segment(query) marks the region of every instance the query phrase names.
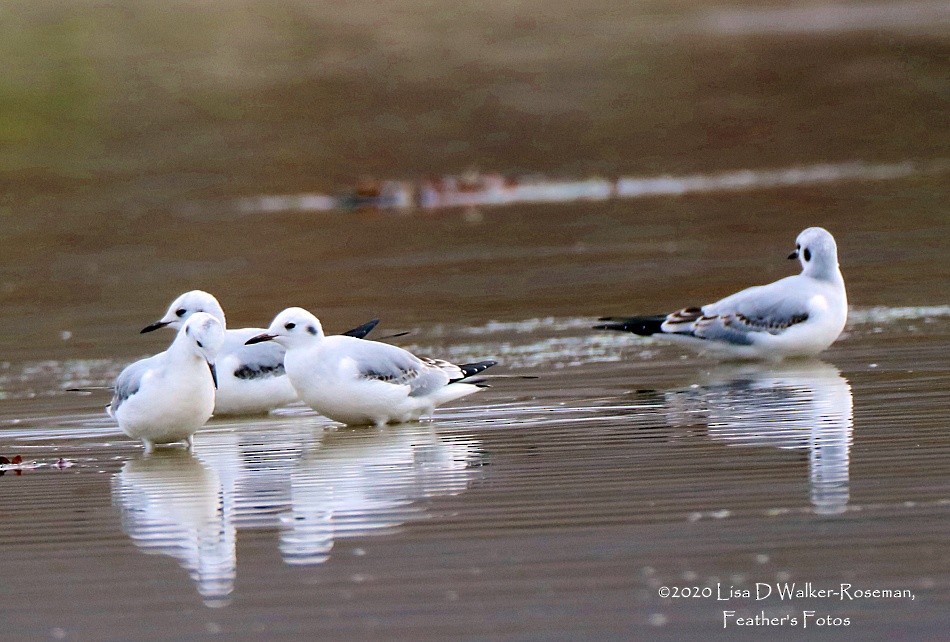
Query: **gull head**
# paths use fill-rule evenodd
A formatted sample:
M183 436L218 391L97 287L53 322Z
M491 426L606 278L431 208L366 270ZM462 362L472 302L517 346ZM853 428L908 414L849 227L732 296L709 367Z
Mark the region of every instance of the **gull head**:
M199 312L208 313L218 320L223 327L225 327L225 320L224 311L215 297L207 292L199 290L192 290L181 295L172 302L164 316L158 321L149 325L142 329L140 333L146 333L164 327L179 330L191 316Z
M802 271L804 275L820 279L831 278L838 273L838 262L836 242L831 234L822 227L811 227L801 231L796 240L796 249L789 255L788 259L798 259L802 266Z
M214 364L218 352L224 343L225 331L223 324L215 317L205 312L194 313L182 326L177 337L182 338L186 346L196 355L205 360L210 368L215 387L217 387L217 378Z
M266 332L251 338L245 343L249 345L272 340L288 349L295 346L304 345L324 336L320 321L311 313L301 308L294 307L286 309L277 315Z

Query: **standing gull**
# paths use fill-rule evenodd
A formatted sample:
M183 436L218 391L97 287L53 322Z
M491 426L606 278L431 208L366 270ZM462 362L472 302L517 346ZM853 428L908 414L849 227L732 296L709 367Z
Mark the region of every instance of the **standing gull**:
M708 350L739 358L781 359L785 357L802 357L815 355L827 348L839 337L846 323L848 306L844 281L839 268L836 243L832 235L821 227L810 227L801 232L796 241L796 249L787 258L800 260L803 272L766 285L748 288L714 303L698 307L689 307L667 315L627 317L604 317L599 320L608 322L594 328L631 332L643 336L654 335L685 343L701 350Z
M287 377L284 368L284 348L274 343L250 346L244 344L248 339L263 332L261 328L228 329L218 359L219 386L215 403L215 414L239 415L250 414L263 414L297 400L297 395ZM212 315L226 328L226 323L223 309L215 297L201 290L193 290L183 294L173 301L162 319L142 329L142 334L164 327L179 329L190 316L198 312L204 312ZM359 338L366 336L378 323L377 318L344 334Z
M495 364L494 360L456 366L445 361L418 357L396 346L345 336L325 336L318 318L302 308L289 308L279 313L266 332L248 340L248 344L275 341L286 348L285 365L288 376L303 401L328 418L350 425L382 425L416 420L422 415L432 413L435 407L475 392L480 388L478 381L464 381L469 377Z
M193 434L210 419L214 409L216 381L215 358L225 339L223 325L209 313L196 313L184 324L167 350L129 365L120 374L115 383L115 394L106 411L129 437L141 439L147 452L152 452L154 445L186 441L191 448Z

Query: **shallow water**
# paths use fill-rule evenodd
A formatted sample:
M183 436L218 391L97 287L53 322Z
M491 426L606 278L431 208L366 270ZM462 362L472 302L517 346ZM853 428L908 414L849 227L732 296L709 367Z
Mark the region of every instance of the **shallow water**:
M0 612L4 635L56 639L267 638L732 638L738 627L723 628L723 613L799 617L799 625L752 629L779 638L942 639L950 628L950 439L947 435L950 335L950 218L947 206L947 135L939 110L945 81L945 9L929 2L832 5L824 19L775 6L752 10L740 2L712 11L681 3L595 3L578 21L539 21L529 3L488 15L462 4L456 14L425 13L440 28L419 35L415 16L394 10L389 38L378 38L378 13L359 3L322 16L308 8L261 23L244 4L225 22L209 7L189 13L226 43L236 34L281 47L206 56L199 37L161 33L140 52L121 40L155 18L145 8L103 15L78 2L18 17L53 48L42 68L95 76L103 110L65 123L72 134L3 158L0 255L0 455L24 457L0 475ZM197 286L217 294L232 326L264 325L287 304L309 307L335 332L381 316L378 335L410 331L392 342L435 357L499 359L493 387L438 412L430 422L372 430L343 429L299 406L251 419L214 418L196 437L194 454L172 449L148 457L102 413L109 392L71 393L66 388L106 386L128 361L164 348L171 334L138 335L178 293ZM588 329L600 314L652 313L703 302L794 272L786 257L799 230L824 225L837 237L852 309L845 335L818 359L778 364L720 363L656 341ZM234 203L263 195L326 192L367 172L390 177L463 172L473 163L488 171L659 178L696 188L641 194L637 199L388 213L239 212ZM794 583L820 589L901 589L915 598L753 598L758 584ZM850 621L849 626L802 628L803 611ZM662 587L708 587L711 597L660 598ZM41 111L27 132L64 126L54 112ZM160 101L154 93L188 94L189 101ZM115 42L89 37L118 25ZM835 168L798 181L800 168ZM315 51L313 68L296 59Z
M378 430L342 429L300 407L264 419L214 420L197 435L194 454L172 449L147 458L99 412L102 399L55 392L66 385L105 383L121 361L53 362L5 368L4 450L47 466L0 479L0 496L8 512L1 539L6 574L2 603L10 626L63 628L72 637L94 637L102 623L136 637L160 630L173 614L178 634L580 635L718 634L723 608L775 617L810 609L852 619L846 634L937 636L947 620L946 518L950 503L945 425L950 309L945 307L857 309L845 338L821 360L768 364L722 364L686 355L670 345L587 331L584 318L552 318L473 326L458 325L418 328L415 348L432 351L450 343L449 355L498 355L509 374L538 374L536 380L504 379L468 403L442 410L433 421ZM655 593L665 585L754 590L757 582L909 589L915 600L661 600Z

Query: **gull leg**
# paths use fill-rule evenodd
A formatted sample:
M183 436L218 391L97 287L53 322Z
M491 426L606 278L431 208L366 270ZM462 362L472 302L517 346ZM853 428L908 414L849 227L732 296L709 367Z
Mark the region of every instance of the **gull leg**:
M144 450L145 454L149 454L153 453L155 448L154 444L151 440L143 438L142 441L144 446Z

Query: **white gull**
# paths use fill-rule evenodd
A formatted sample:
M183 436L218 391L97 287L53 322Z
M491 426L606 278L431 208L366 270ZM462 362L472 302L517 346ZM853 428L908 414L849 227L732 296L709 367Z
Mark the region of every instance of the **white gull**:
M244 345L248 339L263 332L262 328L243 328L226 330L224 343L218 355L217 369L219 374L218 389L214 410L216 415L243 415L264 414L274 409L297 401L297 394L286 376L284 368L284 348L276 343L257 345ZM171 303L164 317L144 328L142 334L164 327L178 329L192 314L203 312L213 315L226 328L225 314L222 307L214 296L202 290L192 290L181 295ZM375 319L349 331L345 334L361 338L370 332L379 321Z
M445 361L418 357L403 349L387 344L340 335L325 336L318 318L302 308L289 308L279 313L266 332L249 340L249 344L274 341L286 348L285 365L288 377L303 401L328 418L350 425L381 425L411 421L433 412L435 407L478 391L480 386L478 380L465 380L495 364L492 360L458 366Z
M184 324L167 350L127 366L116 379L114 396L106 411L129 437L141 439L147 452L152 452L154 445L186 441L191 448L193 435L211 416L214 408L216 381L214 364L217 353L224 341L224 327L216 318L206 313L196 313Z
M847 318L848 308L845 284L838 264L837 247L833 236L824 228L812 227L800 232L796 242L796 248L788 258L801 261L802 272L767 285L751 287L713 303L698 307L690 307L665 315L625 317L604 317L599 320L608 322L594 328L631 332L643 336L657 336L684 343L701 350L715 352L734 358L767 359L813 356L829 347L843 331Z

